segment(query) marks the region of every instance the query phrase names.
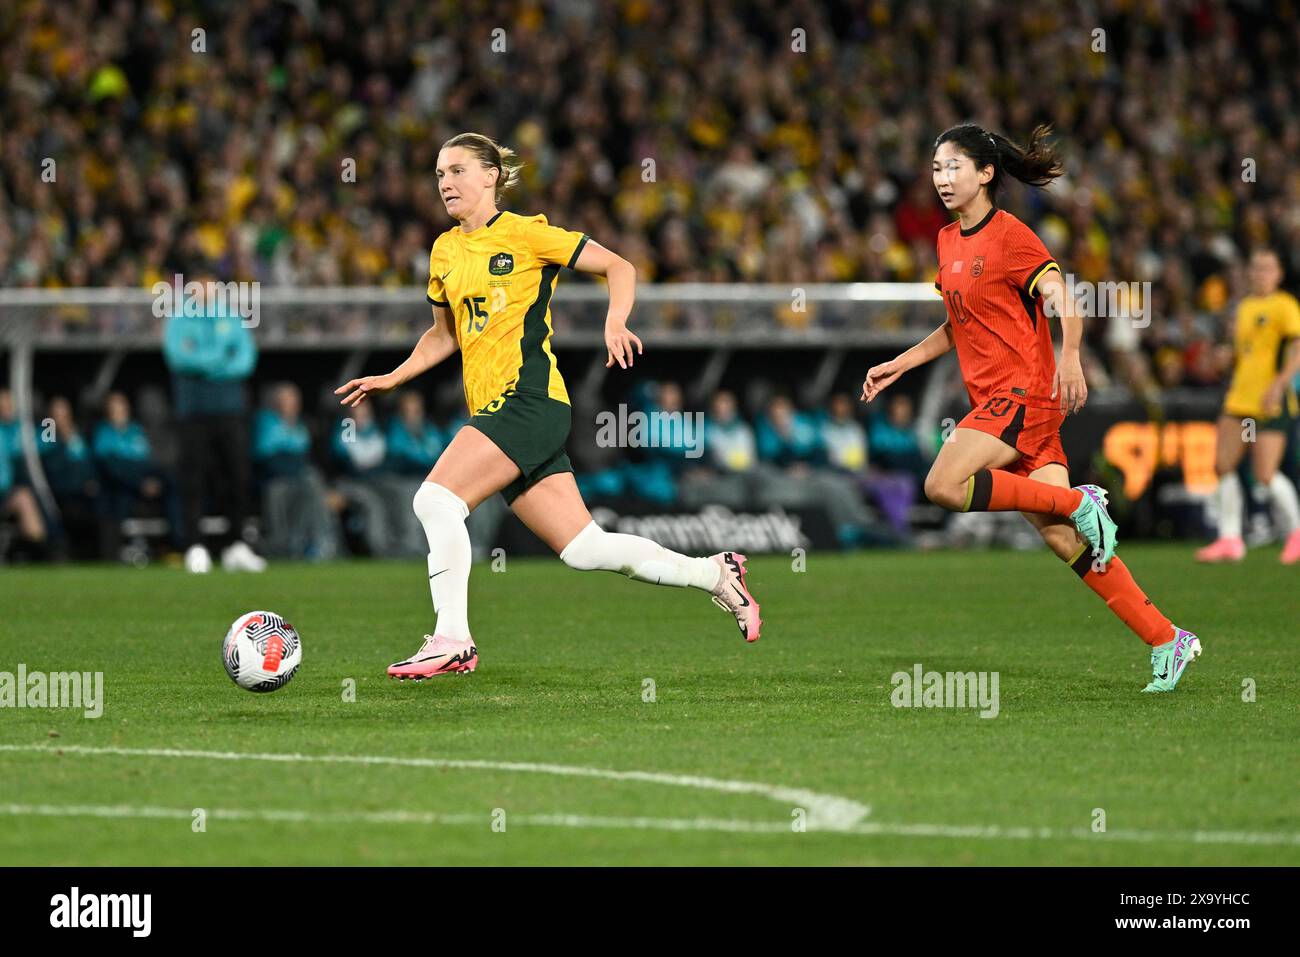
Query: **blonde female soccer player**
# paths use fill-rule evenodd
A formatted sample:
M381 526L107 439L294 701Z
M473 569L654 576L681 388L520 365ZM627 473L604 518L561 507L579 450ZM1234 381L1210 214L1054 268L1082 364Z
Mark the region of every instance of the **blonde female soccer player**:
M444 451L414 497L413 507L427 535L429 581L437 622L415 655L388 668L389 676L416 679L476 669L478 653L468 625L467 588L472 553L464 519L479 503L500 490L516 515L572 569L616 571L638 581L702 589L734 617L745 640L756 641L760 633L759 607L745 586L745 556L729 551L706 558L685 557L642 537L605 532L592 519L579 494L565 446L572 422L569 398L551 346L550 299L562 266L607 277L610 303L605 326L606 366L630 367L643 344L626 326L635 296L636 271L630 263L584 235L549 225L543 215L525 216L497 210L500 196L518 181L514 152L477 133L460 133L440 149L437 170L441 199L458 224L438 237L431 250L428 292L434 319L407 359L390 373L354 379L335 391L344 406L358 406L371 394L398 388L461 350L464 390L471 417Z
M1216 451L1218 534L1214 542L1196 552L1198 562L1240 561L1247 552L1242 535L1243 493L1236 471L1246 451L1248 434L1253 439L1252 464L1255 481L1268 493L1286 536L1280 560L1289 565L1300 561L1300 504L1294 484L1279 470L1284 456L1288 434L1300 411L1300 405L1293 382L1300 369L1300 306L1295 297L1280 288L1284 275L1278 255L1269 248L1253 252L1249 266L1250 294L1239 302L1234 322L1235 369L1218 423Z

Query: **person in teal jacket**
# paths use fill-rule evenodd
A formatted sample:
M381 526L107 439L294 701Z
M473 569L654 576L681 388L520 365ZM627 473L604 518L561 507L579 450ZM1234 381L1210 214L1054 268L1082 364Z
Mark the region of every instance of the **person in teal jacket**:
M394 474L424 477L431 469L445 447L445 441L439 429L425 417L424 401L419 393L409 391L401 394L398 400L397 414L390 420L387 432L387 467Z
M181 532L183 521L178 497L172 483L155 461L149 440L140 424L132 420L129 400L122 392L113 392L105 399L105 419L95 430L91 443L92 455L100 476L102 507L111 522L108 534L110 549L109 557L116 556L120 550L121 522L151 502L158 503L168 519L173 547L183 547Z
M262 571L266 564L243 539L250 487L250 470L247 420L248 408L246 384L257 363L258 351L251 327L216 296L212 302L186 303L197 315L170 315L164 328L163 354L172 376L175 410L181 447L180 483L184 521L182 537L187 544L185 566L190 572L208 572L213 562L199 533L199 521L208 505L229 522L221 564L230 571ZM200 276L199 281L205 283L213 277Z
M276 478L297 478L304 474L310 465L309 458L311 442L310 433L300 417L300 401L296 388L282 385L275 392L272 407L259 410L254 419L253 438L253 456L258 484L263 485Z
M378 473L385 467L387 443L385 436L374 416L373 408L368 405L361 405L339 420L331 444L331 455L341 473L350 477L364 477Z
M25 471L21 457L20 429L12 393L7 389L0 389L0 516L7 514L16 517L18 528L18 543L11 555L16 555L19 545L30 557L46 557L46 519L31 488L23 482Z
M254 419L252 453L263 502L263 528L268 553L297 559L320 560L334 557L338 554L340 538L336 517L328 506L324 481L310 460L311 436L301 417L302 399L297 386L285 382L273 390L268 407L259 411Z
M106 523L101 508L101 482L89 448L76 421L70 401L61 395L49 400L46 417L36 435L41 467L58 506L57 514L49 515L51 546L56 559L100 557L107 550Z
M13 484L22 484L25 472L22 460L21 435L21 427L16 414L16 407L12 393L9 389L0 389L0 456L6 459L9 465Z
M129 401L121 392L113 392L108 395L105 402L105 419L96 427L92 441L92 452L103 476L127 488L142 492L155 473L149 440L138 423L131 421Z
M331 445L331 454L340 474L333 487L337 494L335 508L339 511L344 527L361 540L369 555L390 557L400 554L398 534L393 524L391 498L385 471L387 440L376 419L373 405L367 403L350 410L337 424Z

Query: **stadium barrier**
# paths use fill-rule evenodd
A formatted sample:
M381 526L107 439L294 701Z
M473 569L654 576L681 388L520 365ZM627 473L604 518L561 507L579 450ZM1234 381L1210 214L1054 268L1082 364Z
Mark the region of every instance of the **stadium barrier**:
M637 291L635 328L642 337L666 348L718 345L745 348L870 347L904 342L932 330L944 315L944 307L931 285L925 283L777 284L642 284ZM249 322L262 349L409 346L429 325L429 308L423 288L329 287L255 287L237 294L258 312ZM0 309L4 316L5 340L11 345L29 344L38 349L157 349L163 320L178 301L170 286L158 294L148 289L0 289ZM574 281L559 283L553 302L554 333L572 346L600 346L607 296L602 284Z

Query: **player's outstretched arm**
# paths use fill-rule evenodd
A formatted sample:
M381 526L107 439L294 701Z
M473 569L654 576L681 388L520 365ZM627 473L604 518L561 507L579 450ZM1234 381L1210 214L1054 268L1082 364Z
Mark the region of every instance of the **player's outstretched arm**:
M609 294L609 308L605 325L605 342L608 353L606 368L612 367L616 361L624 370L634 364L634 354L642 354L643 348L640 339L627 329L627 322L635 299L636 269L631 263L595 242L588 240L573 267L577 271L606 276Z
M458 348L458 343L451 329L452 315L450 307L434 305L433 309L434 325L422 335L409 357L390 373L374 376L367 376L354 379L336 389L335 394L345 394L339 403L349 407L359 406L370 393L385 392L396 388L417 377L452 355Z
M864 381L861 399L870 402L905 372L929 362L952 349L955 344L949 322L945 323L920 342L895 358L869 369Z
M1266 412L1275 415L1280 415L1284 393L1290 384L1300 372L1300 340L1294 340L1289 345L1282 367L1266 391L1263 398L1263 405Z
M1052 398L1058 399L1061 412L1071 414L1082 410L1087 400L1087 388L1081 366L1080 347L1083 326L1073 298L1068 296L1059 271L1050 271L1038 283L1039 290L1044 299L1047 315L1060 317L1062 332L1062 349L1054 379Z

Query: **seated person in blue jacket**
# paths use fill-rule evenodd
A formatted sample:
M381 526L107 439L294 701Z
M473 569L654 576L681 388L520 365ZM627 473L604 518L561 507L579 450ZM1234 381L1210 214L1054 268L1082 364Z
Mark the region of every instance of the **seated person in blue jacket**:
M132 420L130 403L122 392L111 392L105 400L105 419L95 430L92 442L93 457L101 480L102 510L111 521L108 533L111 546L110 557L120 552L120 530L122 520L136 514L148 503L157 503L169 522L171 545L178 550L184 546L183 523L179 500L172 483L155 462L149 440L140 424Z
M331 455L341 474L355 478L362 478L378 474L385 468L387 455L387 440L375 417L373 405L366 403L349 410L339 421L331 443Z
M907 393L895 393L886 407L886 414L872 416L869 435L873 456L873 464L887 471L912 475L918 486L923 485L925 477L929 470L933 456L925 453L917 431L914 402Z
M338 422L331 442L331 457L338 473L331 502L343 515L345 527L361 538L368 553L373 556L397 555L397 535L392 526L388 501L389 493L384 481L387 453L387 440L376 420L373 403L364 403L349 410Z
M806 474L812 467L826 463L825 450L815 423L811 417L796 409L788 397L779 394L769 401L765 414L759 417L756 430L759 459L770 466L798 475Z
M905 535L910 533L910 510L924 484L931 462L924 453L916 425L913 399L901 391L891 397L884 413L877 412L871 419L869 433L873 463L872 489L879 505L894 527Z
M48 515L54 556L61 561L71 557L83 559L102 557L107 546L106 519L101 509L99 477L90 450L76 423L70 401L60 395L50 399L46 417L38 424L37 435L41 465L58 507L58 514Z
M0 389L0 457L8 459L13 483L17 485L24 484L25 472L22 459L21 436L21 427L17 417L15 402L11 391L7 389Z
M253 431L253 458L255 475L262 491L265 549L270 555L313 560L332 558L338 553L339 541L334 513L327 507L325 482L310 461L311 436L301 417L302 406L301 393L295 385L284 383L273 388L268 406L255 415Z
M416 391L405 391L398 398L396 415L390 420L386 436L387 442L388 468L395 474L418 477L422 481L436 462L445 446L443 435L437 427L426 418L423 397Z
M753 428L740 416L739 405L734 393L724 389L716 392L711 399L703 436L703 455L692 460L679 487L683 504L693 509L709 504L720 504L739 512L752 508L757 477L757 448Z
M639 424L628 412L628 432L618 440L628 445L627 458L621 468L627 494L662 507L671 509L679 500L678 476L689 464L698 463L701 459L688 457L687 452L698 450L702 454L702 425L693 414L688 425L683 394L679 385L674 381L654 382L647 381L633 388L629 407L640 411Z
M32 489L24 483L25 471L23 467L19 428L12 393L6 389L0 389L0 517L13 516L16 521L19 539L24 549L24 557L44 557L47 545L46 522Z
M803 508L819 507L825 510L842 547L852 547L867 541L874 522L853 479L831 466L822 432L813 418L795 407L788 397L777 395L769 401L765 414L757 422L756 439L764 480L758 487L759 498L765 507Z

